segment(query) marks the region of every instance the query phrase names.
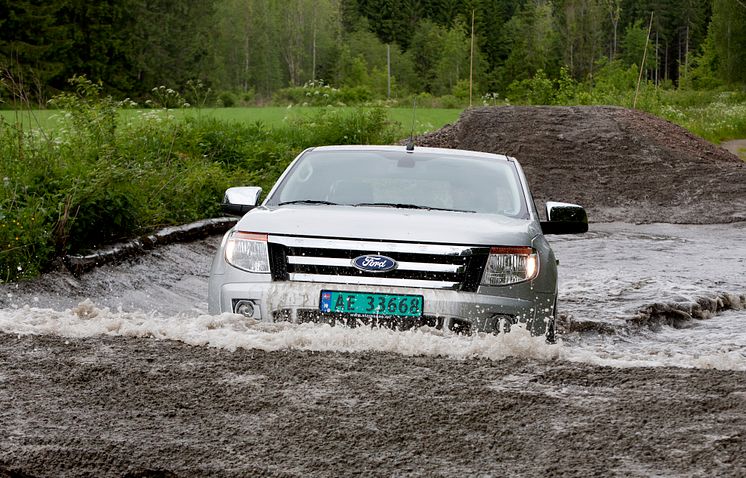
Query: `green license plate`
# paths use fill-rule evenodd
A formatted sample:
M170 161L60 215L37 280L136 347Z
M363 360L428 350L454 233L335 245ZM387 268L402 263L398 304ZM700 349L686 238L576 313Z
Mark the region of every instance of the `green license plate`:
M423 295L409 295L387 294L356 292L332 291L321 290L320 299L320 311L328 313L340 313L365 316L421 317L424 304Z

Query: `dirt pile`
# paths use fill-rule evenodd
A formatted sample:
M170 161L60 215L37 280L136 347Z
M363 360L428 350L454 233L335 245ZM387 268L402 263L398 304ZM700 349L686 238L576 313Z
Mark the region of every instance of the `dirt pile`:
M417 145L467 149L515 156L523 166L538 205L543 210L543 201L550 200L578 203L586 207L592 222L621 221L641 223L658 222L704 224L746 221L746 163L727 151L695 136L679 126L643 112L614 107L509 107L476 108L465 111L457 123L417 139Z

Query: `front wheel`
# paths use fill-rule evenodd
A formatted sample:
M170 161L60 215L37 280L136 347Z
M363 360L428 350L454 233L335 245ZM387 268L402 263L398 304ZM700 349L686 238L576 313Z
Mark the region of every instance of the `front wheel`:
M547 344L556 344L556 332L555 327L556 329L557 309L557 300L555 299L553 310L553 314L549 321L547 325L546 333L545 334Z

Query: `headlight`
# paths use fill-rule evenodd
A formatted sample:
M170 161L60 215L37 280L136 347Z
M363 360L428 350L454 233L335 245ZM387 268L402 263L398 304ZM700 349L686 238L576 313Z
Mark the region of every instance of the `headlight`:
M267 234L262 234L234 231L229 237L225 247L225 257L227 262L235 267L249 272L262 273L270 273L268 251L267 244L268 238Z
M490 254L483 275L481 283L485 285L499 286L513 284L533 279L537 276L539 267L538 254L530 247L491 247Z

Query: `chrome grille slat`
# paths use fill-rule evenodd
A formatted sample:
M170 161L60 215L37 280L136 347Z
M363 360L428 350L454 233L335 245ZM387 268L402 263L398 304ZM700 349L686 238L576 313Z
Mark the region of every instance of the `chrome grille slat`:
M364 241L341 239L327 239L292 237L288 236L268 235L268 242L291 247L322 249L331 249L361 251L363 253L381 253L390 252L424 254L433 254L447 256L468 256L472 254L473 246L460 246L429 244Z
M414 262L398 262L397 270L433 272L462 273L465 269L465 265L449 264ZM287 264L302 265L333 266L335 267L354 268L350 259L341 258L323 257L292 256L287 256Z
M477 290L490 249L486 246L471 246L407 243L384 241L298 237L293 236L269 235L268 239L273 280L379 286L458 290L473 292ZM384 272L366 271L353 267L353 260L360 255L385 255L398 263L396 268Z
M459 287L459 282L443 281L434 281L410 279L402 279L382 277L360 276L338 276L314 274L296 273L289 273L290 281L314 282L363 285L382 286L407 287L420 288L443 289L455 289Z

